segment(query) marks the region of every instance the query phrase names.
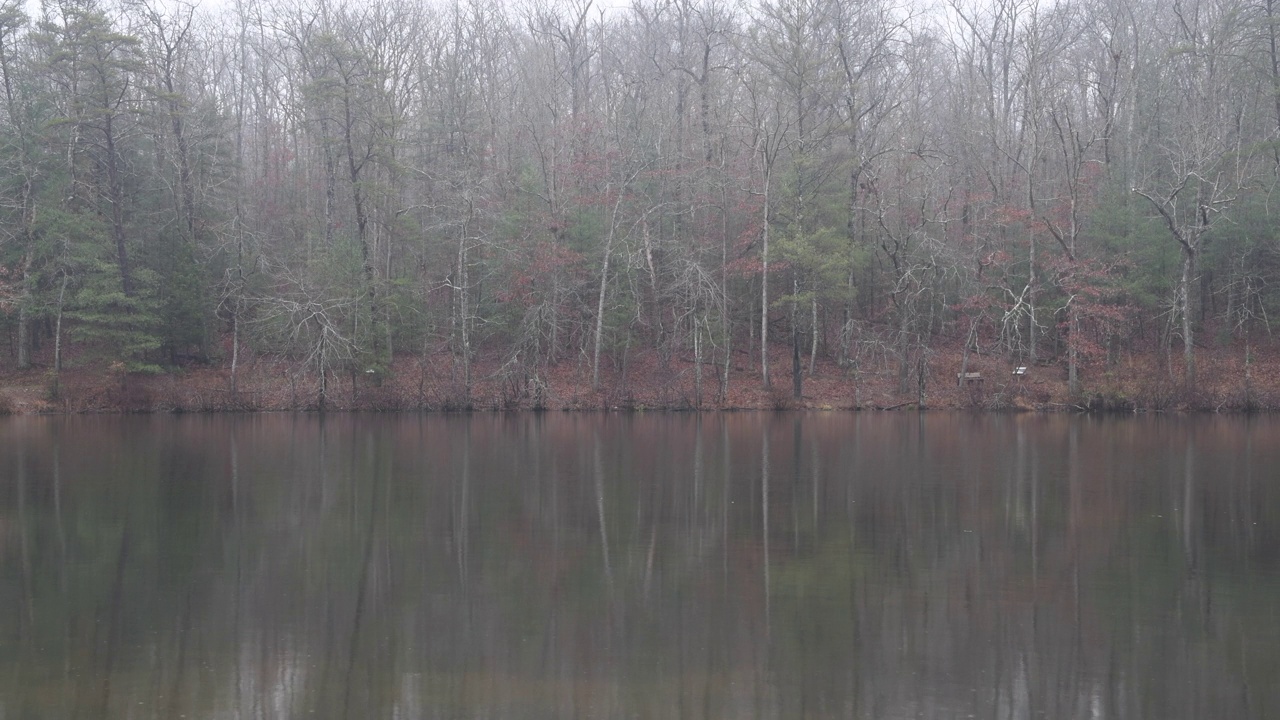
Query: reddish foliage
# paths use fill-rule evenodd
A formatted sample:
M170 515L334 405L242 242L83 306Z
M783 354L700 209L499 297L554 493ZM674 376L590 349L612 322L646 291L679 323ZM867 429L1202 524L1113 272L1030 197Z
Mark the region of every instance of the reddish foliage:
M1004 225L1023 224L1032 219L1031 212L1025 208L1006 205L996 206L992 214L994 222L999 225Z
M17 297L21 280L19 271L0 265L0 311L7 313L11 311L13 307L13 301Z
M546 289L546 278L559 274L572 273L583 261L583 256L569 248L546 239L535 241L513 260L506 284L496 292L497 299L503 302L513 302L527 308L539 302L539 294Z
M893 358L870 359L855 373L838 367L828 358L820 359L815 376L805 378L803 400L792 401L785 373L790 353L785 343L772 347L771 364L782 372L771 391L761 387L757 356L743 342L733 356L727 395L717 400L718 369L705 365L701 399L695 391L695 363L688 352L664 359L654 350L631 349L623 369L621 358L609 358L602 367L602 388L593 392L589 376L577 362L525 368L514 380L498 348L480 351L473 368L475 383L468 398L457 378L452 356L446 349L434 356L399 356L379 383L346 374L330 376L327 406L332 409L486 409L532 407L570 409L679 408L885 408L910 406L915 392L899 395ZM300 371L295 362L250 354L242 357L238 394L230 395L228 367L192 366L179 375L125 376L103 367L74 369L63 372L60 397L52 401L48 395L47 355L37 359L45 368L0 374L0 398L17 412L290 410L316 408L319 383L314 373ZM1241 347L1200 351L1201 381L1192 393L1180 388L1157 347L1126 354L1123 361L1108 367L1082 366L1082 376L1089 392L1124 398L1138 408L1280 408L1280 345L1255 346L1247 373ZM1025 376L1010 376L1010 362L1001 356L969 353L967 370L981 373L987 381L976 393L953 383L964 353L959 338L933 347L928 366L927 404L934 409L979 406L1071 409L1077 401L1068 396L1063 368L1036 366ZM961 304L974 312L983 309L986 301L976 298Z
M1068 303L1059 314L1059 327L1067 339L1069 347L1074 349L1083 360L1095 360L1105 355L1105 346L1110 339L1130 335L1134 322L1134 308L1126 303L1115 283L1117 273L1122 266L1118 263L1106 264L1093 260L1071 260L1062 256L1047 265L1056 276L1057 284L1068 297Z

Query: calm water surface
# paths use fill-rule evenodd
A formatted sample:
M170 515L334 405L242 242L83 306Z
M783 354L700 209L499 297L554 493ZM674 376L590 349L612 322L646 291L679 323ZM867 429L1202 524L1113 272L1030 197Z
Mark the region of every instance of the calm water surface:
M1280 718L1280 420L1271 418L1114 418L826 413L819 414L617 415L567 414L5 418L0 431L0 718L452 718Z

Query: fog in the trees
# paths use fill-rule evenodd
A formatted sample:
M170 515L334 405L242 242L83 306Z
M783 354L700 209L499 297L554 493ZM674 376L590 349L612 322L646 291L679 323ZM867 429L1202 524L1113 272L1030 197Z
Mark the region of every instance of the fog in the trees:
M544 368L572 359L598 387L602 366L640 351L694 359L701 387L724 389L731 372L800 393L820 358L856 373L871 354L891 353L903 394L920 385L932 349L943 343L1066 367L1074 392L1080 365L1105 362L1127 348L1167 348L1170 375L1195 383L1197 342L1250 344L1274 309L1276 203L1270 197L1280 165L1280 65L1272 1L983 0L925 5L879 0L654 0L619 6L590 2L226 2L205 7L159 0L10 2L0 5L0 228L0 277L12 366L26 368L54 347L53 382L67 347L81 360L155 372L194 358L228 365L233 389L245 353L276 353L320 380L350 370L386 373L394 356L446 357L465 401L477 356L492 356L520 388L537 387ZM769 345L788 345L790 363L769 368Z

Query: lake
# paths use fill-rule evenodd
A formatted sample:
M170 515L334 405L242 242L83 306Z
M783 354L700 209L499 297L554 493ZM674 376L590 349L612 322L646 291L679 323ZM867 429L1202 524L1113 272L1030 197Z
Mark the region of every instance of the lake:
M1269 417L1108 417L886 413L528 414L8 417L0 424L0 718L395 718L1057 718L1280 718L1280 419Z

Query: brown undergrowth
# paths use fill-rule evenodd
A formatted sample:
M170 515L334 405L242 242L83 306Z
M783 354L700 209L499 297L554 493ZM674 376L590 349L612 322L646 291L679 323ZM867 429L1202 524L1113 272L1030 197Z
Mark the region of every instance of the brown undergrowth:
M802 398L793 398L790 358L781 346L772 361L772 384L764 388L755 356L742 352L732 359L727 386L721 387L722 366L704 364L700 386L691 358L662 358L656 353L632 353L625 364L602 366L600 387L592 388L587 364L566 359L553 365L511 368L495 357L480 357L473 365L470 389L449 357L399 357L387 373L349 372L329 376L322 395L320 378L285 359L262 356L243 364L233 393L227 366L192 364L161 375L133 375L90 366L63 371L55 388L46 369L0 372L0 413L171 412L243 412L304 410L433 411L511 410L660 410L910 409L922 406L918 373L909 374L904 388L896 365L887 360L878 365L845 369L825 360L804 377ZM1065 369L1057 364L1032 365L1024 375L1013 374L1014 362L999 356L970 354L965 371L980 375L960 385L956 379L964 355L958 347L935 349L924 370L923 407L939 409L1141 412L1196 411L1250 412L1280 409L1280 352L1260 353L1246 370L1243 352L1234 348L1204 349L1198 355L1198 383L1189 387L1162 353L1126 354L1111 364L1085 368L1081 374L1083 392L1073 398L1068 391Z

